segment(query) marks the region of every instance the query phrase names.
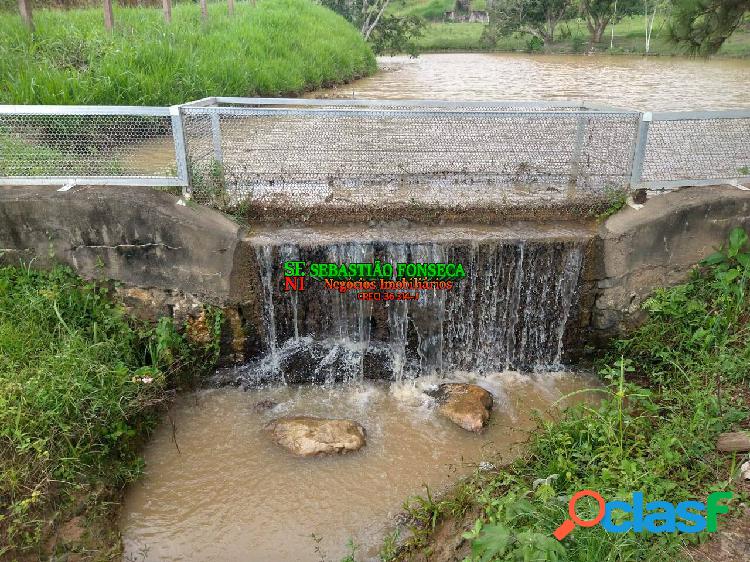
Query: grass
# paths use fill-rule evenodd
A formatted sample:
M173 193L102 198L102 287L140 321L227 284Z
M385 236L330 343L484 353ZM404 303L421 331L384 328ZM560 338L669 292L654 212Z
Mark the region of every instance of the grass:
M388 13L401 16L408 16L412 15L424 18L425 20L437 22L443 21L445 12L455 10L456 0L392 0L387 9ZM487 11L487 4L486 0L472 0L469 8L473 11Z
M480 40L484 29L484 24L470 23L433 23L426 26L423 36L416 41L420 50L428 52L435 51L480 51L487 50L482 45Z
M105 175L114 176L122 174L124 168L114 155L108 158L103 159L96 153L100 150L94 143L90 143L87 147L89 157L96 154L97 158L83 158L71 150L64 152L58 146L53 147L42 144L36 144L19 139L7 133L0 127L0 176L49 176L68 175L72 176Z
M211 95L268 96L291 94L347 81L376 71L375 57L357 31L337 14L306 0L260 0L256 8L245 2L237 4L235 17L228 16L225 2L209 4L209 22L203 25L197 4L187 3L174 6L172 23L166 25L158 8L115 8L115 33L109 34L103 29L101 9L39 10L33 12L37 31L32 35L15 14L0 13L0 104L19 104L172 105Z
M725 248L708 258L685 284L656 292L644 305L651 315L644 325L628 337L615 342L609 354L601 360L599 372L605 384L603 401L597 406L582 404L568 409L555 421L540 420L540 430L532 435L525 457L493 473L478 473L440 501L430 497L411 499L409 509L415 522L413 537L397 552L387 543L388 559L407 559L417 552L428 553L433 546L432 532L439 522L479 514L463 535L471 544L471 560L564 560L589 562L686 559L686 548L708 538L709 533L690 534L608 533L600 526L577 529L560 543L551 534L567 516L567 502L574 493L585 489L597 491L607 500L631 500L633 491L642 491L647 501L662 500L674 503L692 499L704 502L709 493L726 489L735 493L729 509L736 514L743 496L734 479L740 459L716 452L715 445L719 432L750 426L750 298L750 250L744 230L734 229ZM591 504L577 503L577 513L586 520L595 514ZM719 519L720 530L727 519Z
M418 47L424 52L458 51L518 51L543 50L542 46L530 45L528 36L513 36L501 37L495 45L489 46L482 41L482 34L486 25L479 23L446 23L435 21L428 24L423 37L417 41ZM610 49L611 27L607 28L600 44L594 46L594 51L612 54L645 54L645 29L644 18L640 16L629 16L615 25L614 47ZM556 41L545 50L554 53L581 53L588 50L589 34L584 21L580 19L574 19L563 23L556 31ZM685 53L667 40L667 24L666 19L657 17L654 27L649 53L655 55L680 55ZM750 56L750 30L741 27L723 46L717 55L729 57L743 57ZM416 10L419 4L410 6L412 10Z
M418 16L430 21L441 21L444 16L444 12L453 10L455 5L455 0L418 0L414 1L400 0L394 0L388 6L387 11L393 15L406 16Z
M142 325L126 317L122 309L110 299L106 289L84 281L62 267L45 273L24 267L0 267L0 560L17 556L41 559L46 541L66 518L79 513L111 517L111 502L126 483L136 478L142 467L137 448L157 422L157 407L167 399L168 391L185 375L212 366L218 353L217 334L220 317L214 314L214 342L203 348L193 346L177 333L170 319L162 319L157 326ZM98 558L107 558L107 552L99 552Z

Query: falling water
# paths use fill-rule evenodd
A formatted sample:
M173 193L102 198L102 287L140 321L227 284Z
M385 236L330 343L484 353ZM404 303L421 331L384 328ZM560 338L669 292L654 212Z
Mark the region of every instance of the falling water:
M380 242L350 242L310 245L292 243L256 245L259 281L262 288L262 327L265 349L258 360L245 367L253 379L321 382L370 378L400 379L460 370L480 373L505 370L542 371L560 368L566 329L576 298L583 253L582 243L568 240L535 241L477 240L465 242L402 243ZM435 290L421 291L417 300L372 302L357 299L353 292L342 293L326 289L323 282L306 278L305 292L284 291L283 262L298 259L305 262L364 263L378 259L383 263L424 262L461 262L467 275L449 291Z

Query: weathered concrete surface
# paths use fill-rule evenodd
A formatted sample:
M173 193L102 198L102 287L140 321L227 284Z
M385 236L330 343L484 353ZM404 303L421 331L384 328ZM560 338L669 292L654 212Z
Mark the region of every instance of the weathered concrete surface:
M179 197L149 188L78 186L67 192L57 192L53 187L0 187L0 263L34 262L39 267L66 262L84 277L120 282L117 291L127 306L141 317L173 316L176 321L199 318L204 303L225 307L227 321L225 342L233 357L241 361L244 351L262 348L259 280L253 238L228 217L209 208L181 204ZM565 350L573 350L590 336L601 341L643 321L642 302L658 287L673 285L686 279L693 266L726 240L729 230L737 225L750 229L750 192L727 186L692 187L649 199L641 209L625 208L587 235L586 255L577 311L571 318L565 336ZM412 216L420 224L433 224L432 229L457 229L476 218L465 210L434 215L414 207ZM481 216L480 224L504 225L516 229L519 219L488 212ZM275 220L323 220L322 214L297 217L282 213ZM533 224L548 229L551 217L541 212ZM329 224L357 218L328 215ZM278 239L284 232L269 226L271 239ZM390 209L389 221L404 217ZM359 223L362 234L374 227Z
M237 282L242 276L242 251L237 247L242 236L239 226L222 214L206 208L185 205L177 196L145 187L110 187L78 186L66 192L59 192L53 187L0 187L0 261L7 263L32 260L42 268L58 262L68 264L84 277L119 281L131 288L157 290L146 293L125 289L124 298L132 301L134 308L140 300L146 309L175 307L175 292L189 295L186 306L202 303L221 305L242 300L247 287Z
M597 249L594 270L590 273L595 286L595 300L590 323L595 333L604 337L627 330L640 323L646 317L640 305L656 288L675 285L686 280L693 266L726 242L730 229L740 226L750 230L750 192L727 186L690 187L652 198L639 210L627 207L607 220L600 228L598 234L600 241Z

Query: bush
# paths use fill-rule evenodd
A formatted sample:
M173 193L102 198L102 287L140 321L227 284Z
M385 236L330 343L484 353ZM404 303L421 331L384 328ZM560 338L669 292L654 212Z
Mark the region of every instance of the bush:
M24 268L0 267L0 538L0 554L38 547L44 529L40 514L65 502L67 496L94 484L119 487L132 480L142 468L136 449L157 421L156 407L163 402L181 372L194 370L204 361L209 368L215 359L216 345L212 343L205 352L192 347L177 333L170 319L163 319L154 327L136 323L125 316L122 309L110 300L106 289L79 279L68 269L58 268L46 273Z

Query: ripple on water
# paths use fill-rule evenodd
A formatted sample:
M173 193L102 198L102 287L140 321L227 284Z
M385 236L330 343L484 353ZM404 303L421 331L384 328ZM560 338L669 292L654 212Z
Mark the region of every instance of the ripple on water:
M314 385L272 386L244 391L233 388L205 390L182 397L170 411L179 450L174 444L172 426L168 419L159 428L145 451L146 473L128 492L121 522L126 554L136 560L183 561L293 561L319 560L311 534L322 537L319 546L331 560L345 555L349 537L361 546L360 557L375 557L382 537L408 496L424 491L424 484L437 491L484 460L497 463L515 456L531 425L530 413L534 409L544 410L568 392L594 385L590 378L562 372L530 376L506 372L478 377L470 373L453 373L449 379L426 377L397 384L369 382L349 385L318 386ZM274 445L261 428L274 417L301 414L355 419L367 429L368 445L361 451L340 457L301 459ZM435 414L433 400L422 391L443 381L474 382L491 391L496 398L490 425L482 436L468 433ZM277 404L266 410L255 406L263 399Z

